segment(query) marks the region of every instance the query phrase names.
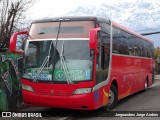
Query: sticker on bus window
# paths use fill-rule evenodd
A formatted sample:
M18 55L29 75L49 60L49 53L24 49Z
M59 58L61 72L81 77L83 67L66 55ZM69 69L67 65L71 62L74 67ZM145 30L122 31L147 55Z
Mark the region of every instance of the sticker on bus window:
M63 69L55 69L54 72L54 79L57 80L61 80L62 81L67 79L66 75L67 76L68 76L69 79L74 81L85 80L90 80L91 78L91 71L89 69L85 70L87 69L83 70L85 69L82 70L70 69L67 71L65 73Z
M53 69L44 68L41 72L41 73L46 74L51 74L52 70ZM27 72L34 73L38 73L40 69L38 68L32 68L27 70L29 71Z
M52 75L50 74L44 74L32 73L28 73L28 77L29 76L32 78L30 79L35 79L35 78L39 80L47 80L51 81L52 79Z

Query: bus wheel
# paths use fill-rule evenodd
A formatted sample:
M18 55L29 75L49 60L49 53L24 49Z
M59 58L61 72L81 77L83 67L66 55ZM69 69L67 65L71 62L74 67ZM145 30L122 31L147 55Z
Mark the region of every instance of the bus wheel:
M144 91L146 92L148 89L148 81L146 80L144 85L145 87Z
M118 99L118 95L117 88L113 85L112 84L109 92L109 101L107 107L107 108L112 109L116 106Z

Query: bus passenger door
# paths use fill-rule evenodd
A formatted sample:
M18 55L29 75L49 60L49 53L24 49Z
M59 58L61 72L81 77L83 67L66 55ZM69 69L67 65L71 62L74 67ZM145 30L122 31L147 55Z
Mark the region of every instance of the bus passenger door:
M108 76L109 68L110 52L110 38L109 34L106 33L102 31L101 30L100 35L98 45L99 54L97 55L96 70L96 84L98 84L106 80L107 80Z
M107 80L108 78L109 68L110 52L110 35L104 32L100 31L98 46L99 54L97 54L96 59L96 82L95 80L96 85L101 83ZM108 96L106 96L106 93L108 93L105 84L104 86L98 89L97 93L98 95L98 99L100 99L96 102L96 106L100 106L105 105L108 103Z

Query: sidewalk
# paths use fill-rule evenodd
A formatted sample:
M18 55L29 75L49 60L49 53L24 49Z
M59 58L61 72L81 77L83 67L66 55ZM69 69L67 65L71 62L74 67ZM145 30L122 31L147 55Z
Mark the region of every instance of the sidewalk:
M160 79L160 75L155 75L155 79Z
M160 81L160 75L155 75L155 83L159 81Z

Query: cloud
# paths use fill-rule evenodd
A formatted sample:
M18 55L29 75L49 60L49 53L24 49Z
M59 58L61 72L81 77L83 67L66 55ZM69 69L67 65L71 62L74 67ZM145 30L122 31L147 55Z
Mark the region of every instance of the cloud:
M37 19L50 16L52 15L53 17L56 16L54 17L58 16L62 16L65 15L65 14L79 6L83 6L87 7L92 6L98 6L104 3L107 4L107 3L110 4L116 4L122 2L136 2L132 0L40 0L38 1L33 5L29 11L29 17L33 19Z

